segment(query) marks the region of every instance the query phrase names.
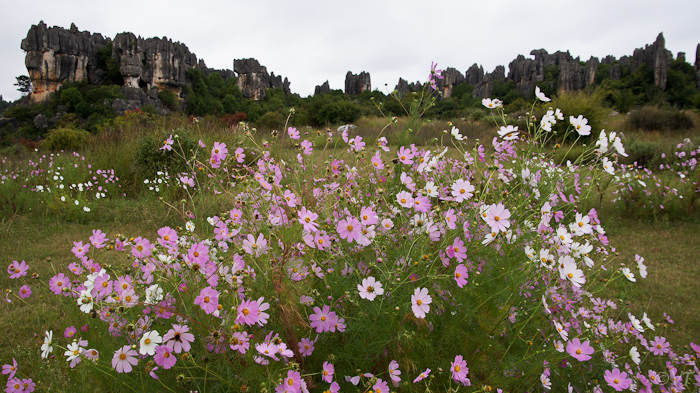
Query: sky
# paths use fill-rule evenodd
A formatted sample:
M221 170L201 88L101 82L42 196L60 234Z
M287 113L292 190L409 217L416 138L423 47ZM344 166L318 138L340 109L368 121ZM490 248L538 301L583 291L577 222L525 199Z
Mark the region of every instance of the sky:
M305 97L313 94L315 86L328 80L331 89L343 89L346 72L370 72L372 88L388 93L393 90L400 76L411 82L426 80L433 60L442 68L453 67L464 73L475 62L489 72L499 65L506 66L520 54L532 59L529 54L532 49L544 49L551 53L569 50L572 56L582 58L631 55L635 49L653 43L659 33L663 32L667 48L676 56L678 52L685 52L687 61L694 64L700 33L697 17L700 13L700 0L637 0L633 1L603 0L572 1L515 0L463 1L303 0L290 1L252 0L126 0L112 1L90 0L0 0L0 93L6 101L18 99L20 94L14 85L16 76L27 74L21 43L31 26L43 20L47 25L69 28L72 22L81 30L112 38L120 32L130 32L143 37L165 37L183 43L212 69L233 69L233 59L255 58L271 72L289 78L291 91Z

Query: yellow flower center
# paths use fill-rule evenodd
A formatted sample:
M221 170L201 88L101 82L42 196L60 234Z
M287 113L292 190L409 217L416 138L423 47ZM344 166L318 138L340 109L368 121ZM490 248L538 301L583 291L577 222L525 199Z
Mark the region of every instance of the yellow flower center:
M306 223L310 223L311 221L310 217L306 217L305 220Z
M321 319L321 321L326 321L326 317L324 316L322 316Z
M422 305L422 303L423 303L421 299L417 299L416 302L417 305Z
M204 299L204 302L207 303L211 300L210 299L207 295Z
M147 345L149 345L151 342L152 341L148 338L143 342Z
M454 367L454 371L457 372L459 372L461 369L459 365L455 365Z
M123 353L119 355L120 360L125 360L127 358L126 354Z

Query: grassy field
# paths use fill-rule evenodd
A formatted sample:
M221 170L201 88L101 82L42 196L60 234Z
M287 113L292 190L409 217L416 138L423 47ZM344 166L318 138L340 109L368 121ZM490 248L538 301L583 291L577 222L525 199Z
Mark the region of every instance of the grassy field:
M56 376L40 361L37 349L41 346L44 331L51 330L60 336L65 326L86 324L85 319L70 313L66 314L57 306L61 299L45 290L50 277L75 259L70 250L74 241L86 241L93 229L101 229L112 240L116 234L155 237L155 229L165 225L175 226L182 222L151 194L142 189L144 175L133 167L134 153L142 137L150 133L167 136L170 129L187 129L194 138L208 141L223 140L233 146L242 139L229 129L213 124L188 124L182 118L150 122L147 132L137 123L111 129L100 135L84 151L86 158L103 167L109 164L119 170L129 194L127 198L116 198L103 202L88 215L75 219L67 219L37 205L16 214L4 210L0 220L0 254L5 267L13 261L25 261L31 266L26 281L35 292L26 302L11 296L12 303L0 302L0 321L5 340L0 340L0 363L7 364L14 358L29 359L44 391L62 391L92 377L63 367L66 374ZM638 277L635 285L615 285L616 297L638 317L645 311L653 321L663 321L665 312L676 322L665 330L671 342L681 346L700 341L700 304L697 300L700 289L700 270L697 266L700 253L700 222L696 214L682 217L631 218L606 202L600 215L611 242L618 249L615 257L632 267L636 253L645 258L650 273L646 280ZM664 151L688 137L696 143L700 142L697 128L685 136L627 131L629 137L655 144ZM492 137L488 132L494 127L484 122L464 121L454 122L470 138L488 140ZM441 136L448 127L447 122L429 122L416 133L417 138L424 143ZM357 135L365 135L368 145L374 142L373 137L387 122L377 119L366 119L358 123ZM83 391L120 390L98 377L95 384L83 384ZM16 292L21 284L2 273L0 277L0 289L13 288ZM326 137L316 130L306 130L312 135L317 133L318 143L323 143ZM56 349L57 363L62 363L62 350Z

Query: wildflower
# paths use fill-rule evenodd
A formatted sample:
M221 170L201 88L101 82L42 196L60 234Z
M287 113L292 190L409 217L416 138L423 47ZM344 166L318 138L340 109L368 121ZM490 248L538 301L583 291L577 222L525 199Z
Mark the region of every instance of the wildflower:
M560 323L555 321L554 323L555 325L556 330L557 330L564 341L567 341L568 339L568 331L564 329L564 328Z
M413 206L414 202L414 200L412 196L409 192L405 191L400 191L396 196L398 202L402 207L409 208Z
M299 343L300 347L300 354L303 356L309 356L313 353L314 349L314 342L310 340L307 338L302 338Z
M251 255L258 256L267 253L267 241L264 235L261 232L256 239L252 234L248 234L246 239L243 242L242 247L244 251Z
M323 363L322 380L328 383L331 383L333 378L334 372L334 368L333 364L329 363L327 361Z
M73 337L77 331L77 329L73 326L69 326L71 327L67 327L64 332L64 337L69 339L73 338Z
M590 135L591 131L591 126L587 124L588 120L579 115L577 119L570 115L570 122L579 135L584 136Z
M362 280L362 283L357 285L360 297L367 300L372 301L376 298L377 295L382 295L384 292L381 282L375 280L375 278L370 276Z
M335 331L335 325L338 320L337 314L335 312L331 311L329 305L324 305L322 310L318 307L313 307L314 314L310 315L309 317L311 324L310 323L311 328L316 328L317 333L321 333L331 331Z
M549 376L546 372L543 372L540 377L541 382L544 388L548 390L552 389L551 388L551 382Z
M252 325L257 323L259 318L259 304L254 300L244 300L238 307L238 314L235 323L242 323L248 325Z
M137 356L139 354L128 345L126 345L116 351L113 357L112 361L112 365L115 370L119 373L127 373L132 371L132 366L137 365L138 361Z
M299 212L299 221L303 226L305 231L312 233L316 232L318 229L318 223L314 221L318 218L318 215L305 208L307 207L302 206Z
M629 268L625 267L621 269L621 270L623 274L629 281L636 282L636 279L634 275Z
M372 387L375 393L388 393L391 391L390 390L387 383L381 379L377 379L377 381Z
M591 359L591 355L595 350L590 346L590 342L587 340L581 344L579 338L574 338L573 340L569 341L567 345L566 350L570 355L580 361L586 361Z
M466 181L460 178L453 184L451 188L452 192L451 192L453 197L456 202L462 202L472 197L474 192L475 188L468 180Z
M412 310L416 318L425 318L426 313L430 311L430 306L432 299L430 295L428 295L428 288L419 288L415 289L414 293L411 298Z
M302 149L302 152L306 155L311 155L313 151L313 146L311 142L307 140L303 140L300 145Z
M25 276L27 275L27 271L29 267L24 260L21 262L13 261L8 267L8 274L10 274L10 279L14 279Z
M44 342L41 347L42 352L41 357L44 359L48 358L49 354L54 351L53 350L52 342L53 332L51 331L45 331L45 335Z
M466 266L462 264L458 264L455 270L454 277L454 278L459 288L463 288L467 283L468 274L468 270Z
M67 357L66 361L70 362L69 368L73 368L81 361L80 354L85 350L79 344L81 342L72 342L67 346L67 350L64 352L64 356L68 356ZM87 343L87 340L82 342Z
M9 364L3 365L2 370L2 374L9 374L8 379L12 379L14 376L17 370L17 363L15 359L13 357L12 361L12 365Z
M157 345L163 342L163 339L157 331L153 330L144 333L140 341L140 346L139 353L142 355L152 355L155 353L155 349Z
M301 392L301 376L299 372L292 370L288 370L286 378L284 378L281 384L276 388L276 392L285 392L294 393Z
M451 130L451 134L456 140L461 141L465 139L465 137L460 134L460 130L457 128L453 126Z
M636 346L634 346L630 349L629 354L629 355L631 359L635 364L639 365L641 360L639 352Z
M234 332L232 337L231 342L230 348L235 351L238 350L241 354L245 354L250 347L249 338L248 334L244 332Z
M168 151L172 151L172 148L174 141L171 134L164 142L163 146L160 148L158 149L161 150Z
M650 341L650 345L649 350L656 356L662 355L670 351L670 343L666 342L665 337L661 337L655 336L654 340Z
M632 379L628 378L626 372L622 372L616 367L613 371L607 370L605 372L605 379L608 384L617 391L621 391L629 388L632 382Z
M611 161L609 161L607 157L603 157L602 159L603 169L608 173L611 175L614 175L615 171L613 164Z
M211 314L218 310L218 298L219 294L217 290L214 289L209 286L207 286L200 291L200 295L196 297L194 304L200 306L207 314Z
M507 141L514 140L518 138L519 131L517 126L508 125L507 127L505 126L501 126L498 132L498 135L502 138Z
M376 170L381 170L385 168L385 166L381 158L380 153L378 150L376 154L371 158L371 163L375 169Z
M470 380L467 376L470 370L467 367L467 363L461 355L457 355L451 365L450 371L452 372L452 379L456 382L460 383L465 386L471 386Z
M237 162L239 163L243 163L246 156L243 148L237 148L234 153Z
M20 288L19 293L19 297L23 299L28 298L32 293L31 287L27 285L24 285Z
M509 219L511 215L510 211L506 209L502 203L498 203L497 205L492 205L488 210L486 218L487 224L491 227L492 231L496 233L500 232L504 232L510 227L510 223Z
M482 101L482 105L490 109L494 109L498 108L502 106L502 101L501 101L497 99L483 98Z
M407 149L407 148L403 146L398 150L397 154L400 162L407 165L413 164L413 161L414 155L411 150L412 149Z
M536 98L544 102L548 102L552 100L551 99L545 96L545 94L540 90L539 86L536 86L535 89L535 94Z
M355 217L349 216L345 219L343 219L338 222L336 230L341 238L347 240L349 243L360 238L361 232L361 224Z
M430 374L431 370L431 369L428 368L423 372L415 379L414 379L413 383L416 383L426 378Z
M300 139L300 133L297 129L293 127L289 127L287 130L287 132L290 138L295 140Z
M570 281L575 287L579 287L587 281L582 270L577 267L576 262L573 258L567 255L562 255L559 259L559 267L560 277L562 280L566 279Z
M153 350L155 354L154 359L157 365L165 369L169 369L173 367L177 361L177 357L173 353L172 348L167 345L160 345Z
M94 230L93 228L92 232L92 236L90 236L89 240L92 245L97 249L104 248L105 246L106 241L108 240L105 233L104 233L100 230Z
M399 366L397 361L396 360L392 360L389 365L388 372L389 370L390 379L391 379L394 386L398 386L401 380L402 379L398 376L401 375L401 371L399 370Z

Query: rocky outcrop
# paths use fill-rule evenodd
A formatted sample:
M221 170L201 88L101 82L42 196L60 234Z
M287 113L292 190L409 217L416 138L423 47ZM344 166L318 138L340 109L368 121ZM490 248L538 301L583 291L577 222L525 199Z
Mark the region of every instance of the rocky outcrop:
M631 70L633 72L643 64L653 69L655 85L664 91L667 83L667 73L673 59L672 53L665 48L665 40L661 32L654 43L650 45L646 45L645 48L639 48L635 49L632 57Z
M484 74L481 82L476 85L472 93L472 97L488 97L492 95L493 91L494 83L497 81L501 82L505 81L505 68L499 65L495 68L493 72Z
M358 75L354 74L349 70L346 75L345 84L345 93L349 95L357 95L361 94L364 90L371 90L371 83L370 74L366 72L362 72Z
M696 56L694 66L695 66L696 74L696 79L699 91L700 89L700 44L698 44L696 50Z
M238 75L237 84L244 97L249 99L260 100L266 97L265 88L282 88L287 95L292 94L289 87L290 83L286 77L283 81L281 76L275 76L275 73L268 74L266 67L261 65L256 59L251 58L247 59L238 59L234 60L234 72Z
M103 74L97 69L98 50L106 45L109 41L104 39L101 34L91 34L85 31L81 32L73 23L69 30L58 27L47 28L46 24L42 21L37 25L33 25L30 29L26 38L22 40L21 47L26 53L25 62L33 88L29 101L38 102L45 100L49 94L55 91L66 81L77 82L86 79L91 83L100 83Z
M315 96L321 94L323 94L330 93L330 89L329 82L327 81L325 81L322 85L318 86L319 85L315 86L314 95Z
M456 69L451 67L446 68L442 73L443 79L437 79L436 84L437 90L441 92L441 96L444 98L448 98L452 96L452 91L454 87L460 84L465 83L465 75Z
M197 67L199 63L195 54L191 53L186 45L164 38L152 38L144 39L136 36L132 33L120 33L114 39L112 49L112 58L116 60L120 67L120 72L124 80L124 86L134 88L144 88L149 91L155 87L160 91L168 88L178 95L186 83L185 70Z

